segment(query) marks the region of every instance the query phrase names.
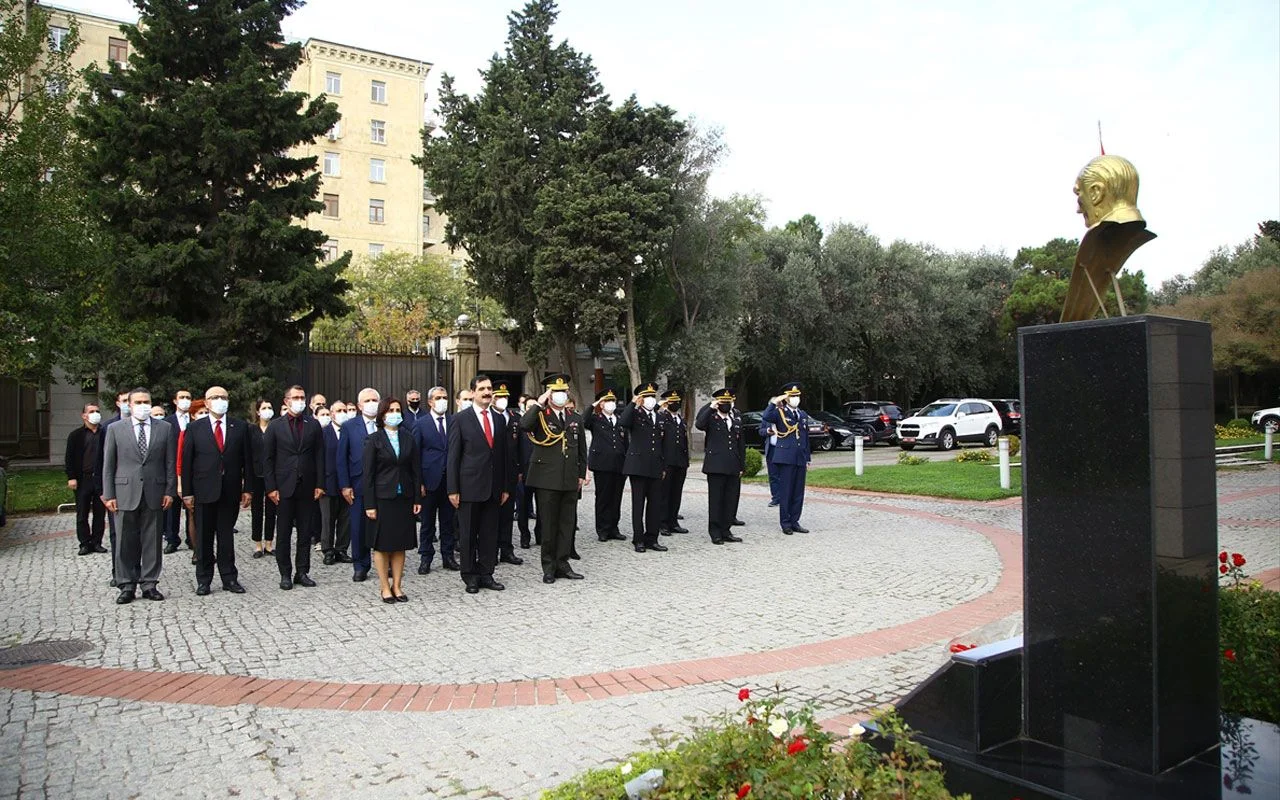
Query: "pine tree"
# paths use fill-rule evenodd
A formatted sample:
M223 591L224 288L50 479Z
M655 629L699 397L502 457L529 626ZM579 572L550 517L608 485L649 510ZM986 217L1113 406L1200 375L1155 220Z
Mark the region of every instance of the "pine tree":
M122 27L131 47L128 68L113 64L107 74L90 74L76 123L88 151L83 171L85 195L111 236L112 264L89 345L111 385L142 384L166 391L180 386L198 392L214 382L225 386L247 404L253 394L278 384L276 377L316 319L345 312L343 272L350 255L322 264L324 233L298 223L321 208L316 159L290 156L290 149L315 140L340 118L335 104L286 89L289 79L302 57L302 45L283 41L280 24L301 0L138 0L140 23Z

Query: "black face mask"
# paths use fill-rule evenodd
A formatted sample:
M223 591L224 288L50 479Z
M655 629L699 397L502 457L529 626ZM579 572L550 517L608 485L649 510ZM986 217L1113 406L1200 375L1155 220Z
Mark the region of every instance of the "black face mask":
M667 406L667 409L670 413L675 414L679 412L680 408L680 403L672 403Z
M420 401L409 401L408 406L412 409L416 411L420 406Z
M722 403L718 405L718 410L722 413L727 414L731 411L732 405L731 403Z

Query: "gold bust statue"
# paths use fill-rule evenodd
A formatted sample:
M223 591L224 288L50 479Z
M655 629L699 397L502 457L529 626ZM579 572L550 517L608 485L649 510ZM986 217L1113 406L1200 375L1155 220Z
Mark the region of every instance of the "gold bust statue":
M1066 322L1092 319L1100 309L1106 314L1103 298L1109 283L1114 286L1120 314L1126 314L1117 277L1125 262L1137 248L1154 238L1156 234L1149 232L1136 204L1139 184L1138 174L1132 163L1120 156L1102 155L1092 160L1080 171L1074 186L1078 212L1083 215L1088 229L1082 239L1071 276L1061 321Z

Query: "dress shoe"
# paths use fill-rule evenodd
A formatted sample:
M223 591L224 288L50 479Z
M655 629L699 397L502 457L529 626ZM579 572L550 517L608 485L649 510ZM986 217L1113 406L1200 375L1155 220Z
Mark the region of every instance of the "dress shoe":
M522 558L514 555L514 553L505 553L507 554L502 554L499 560L500 562L515 565L522 565L524 562Z
M174 544L166 544L163 549L163 554L173 554L178 550L178 546Z
M634 549L636 553L645 553L647 548L643 545L634 545Z
M444 569L452 571L460 571L460 567L456 560L453 559L443 560L443 565Z
M327 566L336 564L336 556L331 552L329 553L325 553L323 557L322 563Z
M165 598L163 594L156 588L152 587L153 588L144 589L141 594L143 598L154 601L163 601Z
M680 534L686 534L690 532L689 529L679 525L675 525L671 530L675 533Z
M252 555L252 558L257 559L262 558L265 552L261 550L255 550Z
M481 578L478 583L479 587L482 588L497 591L501 591L505 589L505 585L495 580L491 577L486 576Z
M607 539L611 540L626 541L628 538L616 531L609 533Z
M245 588L236 580L233 580L228 582L224 583L223 587L225 591L238 594L242 594L246 592Z
M92 548L87 545L81 545L78 550L78 555L82 556L89 555L93 552Z
M573 560L581 560L581 556L574 550L569 554L569 558Z
M404 594L399 594L394 596L395 601L399 603L405 603L409 601L408 595Z
M210 594L211 590L210 585L206 583L198 584L195 594L198 596L206 596Z
M743 538L730 534L729 534L723 537L723 541L727 543L739 543L743 541Z
M353 563L351 557L346 554L342 552L335 552L334 555L335 561L338 563Z
M665 546L658 543L652 543L645 546L650 550L661 552L666 552L669 548Z
M293 581L289 578L285 577L280 580L280 588L283 590L291 590L293 587Z
M394 596L382 596L381 599L384 604L393 604L397 601Z
M430 573L430 565L426 563L423 563L418 566L417 572L421 575L426 575Z
M98 553L106 553L110 551L105 547L100 544L97 544L92 547L93 552Z
M113 576L109 581L109 586L113 588L117 587L117 580Z
M792 535L794 531L792 529L788 528L783 528L781 532L785 535Z
M135 593L133 589L129 589L125 590L121 590L118 595L115 602L118 604L127 604L132 602L135 598Z
M771 508L778 507L779 503L775 500L771 500L768 504L767 508L768 507Z
M574 580L584 579L583 575L576 572L571 569L565 569L557 573L556 577Z
M315 581L311 579L308 574L296 574L293 579L296 584L306 587L314 587L317 585Z
M598 541L603 543L611 540L611 537L607 536L598 536Z
M746 524L745 522L736 518L732 521L731 526L745 526Z
M680 514L677 514L677 520L682 520L684 519L684 515Z
M544 584L552 584L556 581L556 577L552 575L548 575L544 574L542 580Z
M352 578L353 582L363 582L367 580L368 576L367 571L355 571Z
M713 545L723 545L725 541L721 538L712 538L711 541Z
M659 536L665 536L669 537L673 535L672 531L667 529L659 529Z
M797 524L793 526L793 530L798 533L810 533L809 529L803 527Z
M465 588L466 593L471 594L477 594L479 591L479 586L474 584L467 584Z
M520 545L521 549L530 549L531 545L529 540L521 540Z

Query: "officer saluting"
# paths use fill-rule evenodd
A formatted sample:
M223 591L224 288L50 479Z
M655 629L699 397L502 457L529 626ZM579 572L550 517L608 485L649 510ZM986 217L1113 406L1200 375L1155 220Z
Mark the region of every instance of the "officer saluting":
M663 552L669 549L659 543L660 482L663 471L663 456L661 448L661 432L656 415L657 387L651 382L636 387L633 401L619 414L619 423L629 431L628 446L623 468L630 481L633 529L632 545L638 554L650 550Z
M676 391L672 390L662 394L662 406L658 413L659 426L662 432L662 445L664 468L660 492L660 534L689 533L688 529L679 525L678 518L689 461L689 444L687 427L680 413L681 398Z
M611 387L597 393L593 407L586 415L583 426L592 433L589 454L589 466L596 483L595 496L595 527L599 541L625 540L619 529L621 503L624 485L623 466L627 450L627 433L621 426L616 415L617 395Z
M783 404L771 406L764 411L762 424L769 426L769 432L778 438L774 448L773 459L778 472L778 498L782 533L789 535L794 532L809 533L807 529L800 525L807 468L811 455L807 429L808 415L800 409L801 384L793 382L784 385L781 393L785 400Z
M542 528L541 557L544 583L551 584L558 578L577 579L584 578L570 567L569 562L577 519L577 503L580 490L587 481L587 450L582 417L566 407L569 403L567 374L556 374L544 380L546 391L535 401L529 401L519 424L534 447L525 475L526 486L535 490L540 524Z
M722 388L715 392L711 403L699 410L695 422L695 427L705 432L705 450L702 470L707 476L709 501L708 512L710 537L713 543L718 545L728 542L741 542L742 538L732 535L731 528L740 495L741 478L745 468L745 444L739 419L732 414L733 394L728 388Z

